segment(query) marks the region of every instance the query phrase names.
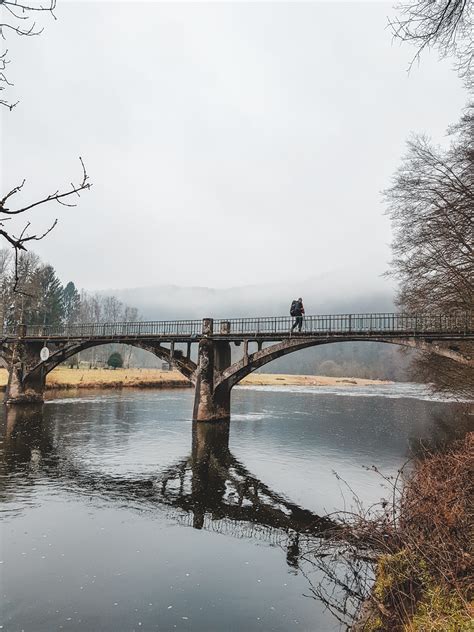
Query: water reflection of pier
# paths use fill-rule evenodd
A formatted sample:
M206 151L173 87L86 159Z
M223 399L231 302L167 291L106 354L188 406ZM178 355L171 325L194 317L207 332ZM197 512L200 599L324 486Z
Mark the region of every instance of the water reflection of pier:
M173 518L180 524L240 538L248 538L279 546L286 550L288 565L297 567L301 541L322 536L334 525L329 519L320 517L292 502L271 489L247 470L233 455L229 448L229 424L195 423L193 427L191 454L162 471L152 475L115 476L99 471L88 471L68 456L67 450L58 442L50 425L44 422L41 409L13 409L8 412L3 433L4 443L2 468L5 474L16 473L3 478L0 495L5 500L15 497L15 487L21 486L23 491L37 482L61 479L70 491L112 502L116 501L138 510L152 510L158 506L171 508Z

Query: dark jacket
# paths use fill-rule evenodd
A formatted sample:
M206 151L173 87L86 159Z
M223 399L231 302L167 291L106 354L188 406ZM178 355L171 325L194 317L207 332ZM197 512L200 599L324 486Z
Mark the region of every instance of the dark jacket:
M304 307L302 301L297 301L297 304L295 308L295 316L302 316L305 312Z

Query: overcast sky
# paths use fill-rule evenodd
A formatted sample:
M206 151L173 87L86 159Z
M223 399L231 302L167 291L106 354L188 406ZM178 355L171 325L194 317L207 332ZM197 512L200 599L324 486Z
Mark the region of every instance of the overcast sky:
M26 178L25 201L80 179L79 154L84 158L93 187L73 210L56 205L37 211L33 219L38 230L58 216L59 226L35 251L55 266L63 281L74 280L78 286L90 289L130 287L168 283L222 287L338 273L360 274L377 285L389 259L390 228L380 196L398 165L410 131L425 132L441 143L447 127L458 119L467 96L449 61L439 62L435 53L424 55L421 65L406 73L414 49L393 43L386 25L391 3L267 3L245 4L75 3L58 0L57 21L49 20L41 37L8 39L10 59L9 76L16 83L9 96L22 99L13 113L2 112L2 191Z

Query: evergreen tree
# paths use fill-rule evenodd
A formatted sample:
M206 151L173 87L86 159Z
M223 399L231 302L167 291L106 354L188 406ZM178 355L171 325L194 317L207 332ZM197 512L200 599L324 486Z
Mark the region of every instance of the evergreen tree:
M116 368L121 368L123 365L123 360L122 355L118 352L113 352L109 357L107 361L108 366L109 366L115 369Z
M63 321L64 317L63 288L61 283L57 277L53 267L50 265L44 265L37 271L35 281L35 287L37 299L36 309L32 311L31 317L33 321L31 324L43 325L52 327L61 325Z
M63 288L63 304L64 320L65 324L71 324L77 322L80 311L80 296L73 282L71 281Z
M4 302L4 319L6 326L14 329L18 324L31 322L31 314L35 312L37 305L36 276L38 270L41 264L38 256L30 252L22 252L19 256L14 270L5 273L5 290L2 298ZM15 291L15 284L17 287Z

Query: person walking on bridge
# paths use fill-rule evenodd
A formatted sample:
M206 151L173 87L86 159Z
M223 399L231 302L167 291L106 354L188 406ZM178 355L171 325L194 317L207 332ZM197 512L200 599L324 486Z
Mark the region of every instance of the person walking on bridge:
M295 317L295 321L292 326L291 331L292 333L297 326L299 332L301 332L303 321L303 316L305 312L302 299L301 297L292 302L290 310L290 315Z

